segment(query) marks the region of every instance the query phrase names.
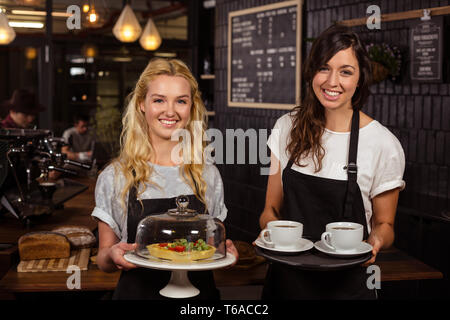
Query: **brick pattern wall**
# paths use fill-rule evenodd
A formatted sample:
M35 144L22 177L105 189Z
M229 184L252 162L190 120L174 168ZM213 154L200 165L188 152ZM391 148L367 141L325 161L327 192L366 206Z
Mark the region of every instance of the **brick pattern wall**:
M390 129L399 139L404 149L407 161L405 175L407 187L401 194L400 206L414 210L420 210L439 215L443 211L449 211L450 186L450 84L411 84L405 75L400 83L385 81L371 87L372 95L364 111ZM225 129L271 129L278 118L287 111L227 107L226 91L227 87L227 44L228 12L278 2L271 0L217 0L216 5L215 48L215 75L214 102L216 114L213 124L225 134ZM258 217L263 210L267 177L259 175L260 165L228 165L218 165L224 181L226 204L229 210L227 225L230 237L250 241L256 237L259 231ZM450 0L441 1L435 0L412 1L406 0L388 1L322 0L306 0L303 9L303 38L314 38L335 21L364 17L367 7L374 4L379 5L382 13L395 12L450 5ZM408 21L403 21L382 23L381 30L372 31L363 26L353 28L360 34L363 41L385 42L407 48L408 44ZM311 43L303 41L304 55L309 51Z

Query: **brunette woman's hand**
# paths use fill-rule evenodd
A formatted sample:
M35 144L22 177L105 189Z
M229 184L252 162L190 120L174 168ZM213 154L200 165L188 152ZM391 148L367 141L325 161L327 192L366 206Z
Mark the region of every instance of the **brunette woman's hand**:
M381 238L376 235L377 234L372 233L367 240L368 243L373 247L372 251L372 255L371 259L364 263L363 266L366 267L374 263L376 259L376 257L381 248L383 244L383 242Z
M368 243L372 245L373 249L372 252L372 258L364 264L365 267L375 262L376 257L381 248L387 249L394 243L394 223L400 188L396 188L382 193L372 199L373 214L372 219L372 230L367 240Z
M132 244L127 243L123 242L118 242L118 243L112 246L109 253L110 258L117 268L121 270L127 270L125 271L132 269L137 268L137 266L125 260L123 256L128 251L132 251L136 249L137 245L136 243Z

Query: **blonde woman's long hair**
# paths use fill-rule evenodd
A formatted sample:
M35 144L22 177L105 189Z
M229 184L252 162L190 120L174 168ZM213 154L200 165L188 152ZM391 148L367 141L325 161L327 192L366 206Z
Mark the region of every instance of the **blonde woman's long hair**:
M145 189L144 183L153 183L149 180L153 170L148 161L155 152L149 137L149 128L144 114L140 108L141 103L144 103L150 81L159 75L178 76L187 80L190 84L192 104L189 119L184 129L190 133L190 148L191 152L183 153L184 163L180 165L180 174L184 180L191 188L198 199L205 204L206 183L202 176L204 165L203 151L206 145L203 139L207 125L206 110L202 100L198 85L188 66L180 60L155 58L151 60L140 76L133 91L130 95L130 100L124 112L122 123L123 127L120 138L120 155L112 161L117 165L115 169L119 168L125 178L125 184L121 194L121 202L125 207L125 197L132 187L136 187L138 199ZM201 143L194 143L194 141L201 141Z

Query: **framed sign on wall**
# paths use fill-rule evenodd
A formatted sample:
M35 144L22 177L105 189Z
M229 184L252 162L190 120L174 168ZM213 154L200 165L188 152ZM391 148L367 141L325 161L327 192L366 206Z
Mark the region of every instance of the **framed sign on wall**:
M410 46L411 62L410 64L411 80L418 82L442 82L443 58L444 25L442 16L438 17L434 17L424 21L418 20L411 23L410 30Z
M300 102L301 60L301 48L302 0L293 0L238 11L230 12L228 16L228 53L227 86L227 101L229 107L241 107L275 109L291 109Z

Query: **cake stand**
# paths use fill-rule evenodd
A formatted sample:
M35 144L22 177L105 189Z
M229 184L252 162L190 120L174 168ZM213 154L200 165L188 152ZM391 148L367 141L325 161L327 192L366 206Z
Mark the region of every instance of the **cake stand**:
M190 298L196 296L200 293L200 290L193 286L188 277L188 271L201 271L217 269L232 265L236 261L236 257L228 252L224 258L219 258L215 255L209 259L194 261L190 263L176 263L166 260L151 257L145 258L133 252L128 252L124 254L125 260L140 267L162 270L171 271L171 277L167 285L159 292L162 296L170 298Z

